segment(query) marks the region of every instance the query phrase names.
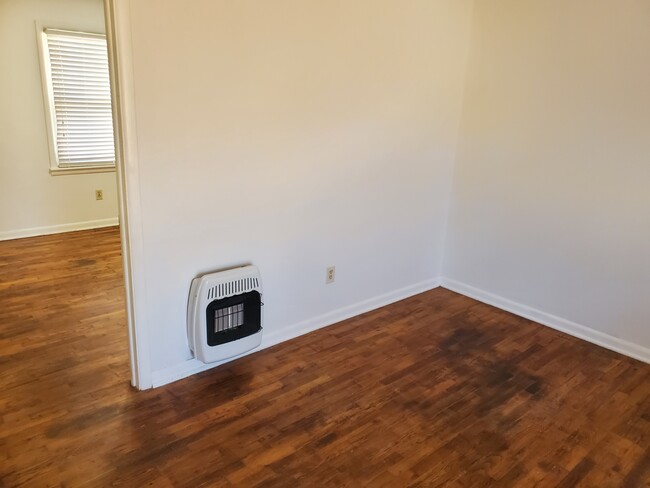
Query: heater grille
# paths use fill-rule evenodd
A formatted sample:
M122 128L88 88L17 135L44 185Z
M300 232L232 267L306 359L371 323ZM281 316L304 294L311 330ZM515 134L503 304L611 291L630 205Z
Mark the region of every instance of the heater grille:
M236 328L242 326L244 323L244 303L240 303L232 306L216 309L214 319L214 332L216 333Z
M207 295L208 300L230 296L237 294L241 294L255 289L259 287L259 283L258 278L251 277L249 278L243 278L219 284L209 289Z

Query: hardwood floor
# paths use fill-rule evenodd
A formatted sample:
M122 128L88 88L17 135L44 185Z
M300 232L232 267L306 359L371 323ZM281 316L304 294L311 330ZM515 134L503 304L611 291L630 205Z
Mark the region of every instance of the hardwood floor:
M235 486L322 487L479 486L650 487L650 365L632 360L443 289L434 290L366 314L156 390L136 392L128 385L127 345L117 229L106 229L0 243L0 486L138 487L145 486Z

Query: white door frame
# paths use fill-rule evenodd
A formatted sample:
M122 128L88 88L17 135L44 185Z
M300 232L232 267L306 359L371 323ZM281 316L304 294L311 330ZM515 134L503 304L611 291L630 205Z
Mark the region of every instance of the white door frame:
M143 233L142 226L140 192L134 104L129 0L104 0L104 5L111 86L114 131L120 226L123 266L126 295L127 316L131 373L131 385L140 390L152 388L152 381L146 310L146 293L144 277Z

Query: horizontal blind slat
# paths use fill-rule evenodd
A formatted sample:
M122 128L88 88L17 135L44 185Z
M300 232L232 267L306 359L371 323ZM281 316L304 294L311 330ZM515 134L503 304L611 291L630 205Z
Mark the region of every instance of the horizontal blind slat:
M98 154L90 155L86 154L82 155L76 155L72 156L62 155L60 160L61 162L74 163L102 162L114 161L114 158L112 154Z
M61 157L67 159L73 159L77 158L81 159L88 158L111 159L113 158L113 151L107 150L102 150L100 147L99 149L89 150L62 150L62 154Z
M60 167L71 168L77 166L91 166L114 165L115 162L114 159L90 158L75 160L76 159L63 160L60 161Z
M60 146L62 152L63 151L77 152L85 151L87 146L84 142L66 142ZM102 143L94 143L89 151L97 151L101 150L110 152L111 146L111 142L106 142Z

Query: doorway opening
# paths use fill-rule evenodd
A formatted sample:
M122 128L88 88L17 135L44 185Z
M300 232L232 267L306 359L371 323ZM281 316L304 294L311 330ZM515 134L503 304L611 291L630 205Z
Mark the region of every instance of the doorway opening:
M115 99L115 76L104 0L25 0L18 2L0 0L0 52L12 67L0 73L0 173L0 326L7 342L2 345L4 375L0 386L5 389L42 381L44 386L58 390L74 388L91 389L93 384L130 381L134 387L147 388L139 381L134 341L128 237L124 224L127 220L119 129Z

